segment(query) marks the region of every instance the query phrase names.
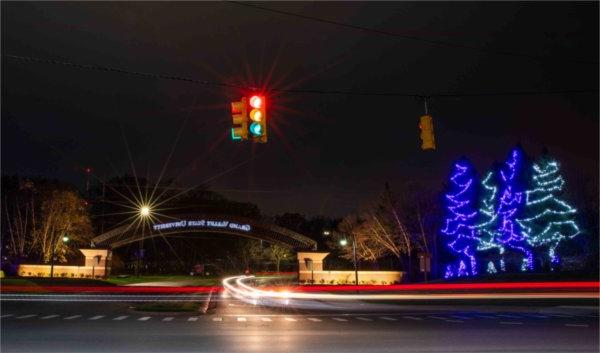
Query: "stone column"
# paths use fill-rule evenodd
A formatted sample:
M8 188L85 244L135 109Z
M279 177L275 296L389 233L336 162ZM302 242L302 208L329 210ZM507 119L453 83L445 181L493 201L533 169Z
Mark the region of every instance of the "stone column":
M99 249L93 248L91 249L79 249L85 257L85 261L84 268L85 274L95 277L103 277L110 272L110 268L109 263L106 262L110 260L111 255L111 251L107 249Z
M298 277L300 282L305 282L314 283L319 280L322 276L323 268L323 262L324 258L328 256L329 252L297 252L299 275Z

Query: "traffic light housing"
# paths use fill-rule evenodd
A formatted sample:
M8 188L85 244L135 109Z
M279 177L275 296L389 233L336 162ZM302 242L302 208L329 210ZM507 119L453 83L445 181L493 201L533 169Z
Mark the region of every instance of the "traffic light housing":
M419 127L421 131L420 136L422 142L421 146L422 150L428 150L430 149L435 150L436 148L435 143L435 139L433 127L432 117L428 115L420 116L420 122Z
M231 104L232 122L231 137L233 141L240 140L248 140L248 123L247 104L247 100L244 96L241 101L233 102Z
M250 136L254 142L265 143L267 142L267 125L266 102L265 96L261 95L252 95L248 100L250 112L249 115L249 127L248 131Z

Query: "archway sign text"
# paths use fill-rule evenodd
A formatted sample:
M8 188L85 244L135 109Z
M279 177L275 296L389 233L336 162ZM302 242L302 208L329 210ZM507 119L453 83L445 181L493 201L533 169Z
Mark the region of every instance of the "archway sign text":
M173 222L156 224L153 225L153 229L157 231L170 229L193 228L204 228L219 229L228 228L240 231L247 232L251 231L251 226L248 224L240 224L232 222L225 220L206 220L185 220Z

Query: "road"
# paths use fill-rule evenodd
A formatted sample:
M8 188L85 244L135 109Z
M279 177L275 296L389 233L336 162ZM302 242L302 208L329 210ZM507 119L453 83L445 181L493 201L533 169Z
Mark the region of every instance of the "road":
M350 310L351 305L345 310L303 310L288 308L266 308L244 303L232 298L224 298L219 301L216 310L205 315L198 313L139 313L130 309L131 304L126 302L38 302L2 301L1 325L1 352L345 352L383 353L391 352L599 352L598 320L597 310L576 310L567 307L447 306L407 306L354 303L355 311Z

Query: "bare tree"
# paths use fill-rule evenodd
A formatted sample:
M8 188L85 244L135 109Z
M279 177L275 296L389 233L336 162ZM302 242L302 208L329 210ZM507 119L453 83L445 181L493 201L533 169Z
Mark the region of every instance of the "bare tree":
M49 262L53 251L59 262L65 262L68 254L74 252L73 248L68 245L72 244L77 245L87 244L92 235L92 230L89 216L83 205L83 201L79 195L74 191L70 190L53 190L45 194L40 206L39 226L34 233L32 243L32 247L39 252L44 262ZM62 239L64 236L68 236L70 242L66 243Z
M267 250L266 253L267 258L274 262L276 266L276 272L280 272L280 264L283 259L291 257L293 253L289 249L275 244L271 244Z
M15 202L10 206L5 197L4 206L7 228L7 232L10 238L9 247L9 251L11 255L21 258L26 256L26 245L31 243L30 235L34 230L35 224L33 216L34 214L33 208L31 203L27 201L23 202L19 198L15 198Z
M355 215L348 215L342 220L338 226L338 232L334 233L333 243L330 243L330 246L339 248L343 258L351 260L353 259L353 251L352 246L340 246L339 241L345 239L350 242L354 239L356 242L356 250L357 260L371 261L374 262L383 256L383 249L377 246L372 240L370 236L369 226L363 218Z

